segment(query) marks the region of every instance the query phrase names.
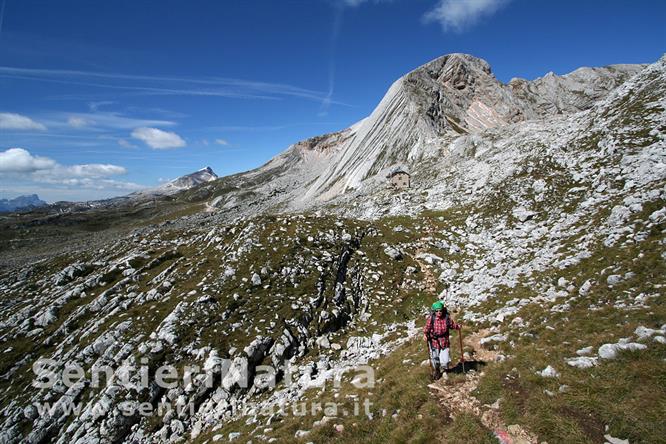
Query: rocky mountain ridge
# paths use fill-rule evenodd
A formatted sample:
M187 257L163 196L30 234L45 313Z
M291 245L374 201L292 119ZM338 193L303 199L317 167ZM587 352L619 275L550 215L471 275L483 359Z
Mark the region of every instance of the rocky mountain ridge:
M325 135L295 144L260 168L233 178L244 193L252 193L252 202L265 201L265 208L288 208L294 210L325 206L330 202L334 207L350 193L372 194L383 187L384 173L397 165L405 165L415 172L415 180L432 172L420 166L446 156L451 144L466 137L471 138L483 131L559 118L591 108L615 88L643 69L646 65L614 65L603 68L582 68L563 76L548 75L533 81L514 79L506 85L495 79L487 62L466 54L451 54L434 60L398 79L390 88L376 109L365 119L340 132ZM218 197L213 205L226 210L238 206L238 199L227 196ZM444 163L443 168L455 166Z

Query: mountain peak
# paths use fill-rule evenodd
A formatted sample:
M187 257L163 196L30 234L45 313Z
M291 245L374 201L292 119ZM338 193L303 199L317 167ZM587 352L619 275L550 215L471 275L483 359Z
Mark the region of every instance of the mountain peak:
M189 189L206 182L210 182L218 179L218 177L210 166L206 166L206 167L191 173L179 177L163 184L155 188L137 192L138 195L166 195Z
M29 195L24 195L11 199L0 199L0 212L9 212L14 211L27 210L47 205L47 203L43 201L39 198L37 194L31 194Z
M462 65L470 67L481 70L487 74L491 74L491 68L488 62L481 58L474 56L470 54L462 53L452 53L441 57L438 59L442 59L447 66L458 66Z
M180 177L169 182L162 187L171 190L177 190L188 189L205 182L209 182L218 178L210 166L206 166L206 167L192 173Z
M468 85L474 83L475 78L482 77L486 77L494 79L491 68L488 62L480 58L468 54L460 53L452 53L437 58L425 64L411 72L406 76L413 76L421 73L425 73L432 79L443 85L449 86L458 90L463 90Z

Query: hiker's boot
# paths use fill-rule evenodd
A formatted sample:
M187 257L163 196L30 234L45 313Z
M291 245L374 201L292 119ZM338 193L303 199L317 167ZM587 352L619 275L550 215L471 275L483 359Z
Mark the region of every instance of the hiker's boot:
M442 374L438 365L433 371L433 375L432 376L434 381L436 381L440 379L442 375Z

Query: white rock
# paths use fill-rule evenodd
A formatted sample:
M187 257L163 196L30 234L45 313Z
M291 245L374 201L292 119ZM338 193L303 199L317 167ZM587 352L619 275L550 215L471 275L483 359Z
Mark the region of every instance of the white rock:
M654 212L649 216L649 220L653 223L658 224L656 223L660 223L665 220L666 220L666 208L661 209Z
M536 194L540 194L544 192L546 188L546 182L542 179L538 179L533 182L532 187L533 189Z
M643 344L637 343L627 343L623 344L617 344L620 349L620 350L633 351L643 350L647 349L647 346Z
M196 439L201 433L202 429L202 422L200 421L196 421L192 427L190 434L190 438L192 439Z
M639 339L645 339L650 337L655 334L660 332L660 330L651 329L643 326L638 326L640 327L637 327L634 333L638 336Z
M23 415L27 420L32 421L36 419L39 415L38 411L35 406L31 405L27 405L23 410Z
M592 281L588 279L583 283L579 289L579 295L584 296L588 294L590 289L592 285Z
M560 376L560 375L552 366L548 365L546 368L539 372L536 373L539 375L545 378L556 378Z
M622 338L626 340L620 340L620 342L616 344L605 344L600 347L598 351L598 354L601 359L605 359L609 360L616 359L619 351L634 351L643 350L648 347L644 344L628 342L627 338Z
M576 354L580 356L583 356L591 354L593 350L593 348L592 346L588 346L588 347L583 348L576 351Z
M436 255L428 253L420 253L415 257L423 260L430 265L434 265L433 264L442 262L443 260L442 258Z
M205 361L203 366L203 370L207 372L214 369L220 365L222 361L222 360L218 355L218 354L217 350L211 350L209 354L209 355Z
M390 257L395 260L401 260L403 256L401 251L396 248L391 246L387 246L386 248L385 246L384 253L386 254Z
M183 434L185 429L184 425L181 421L177 419L173 419L170 423L170 426L171 430L174 435L179 436Z
M518 219L520 222L524 222L531 218L538 213L535 212L530 210L529 210L524 207L518 207L514 209L512 213L514 217Z
M610 215L608 219L608 224L611 226L617 226L622 225L631 214L630 209L622 205L620 205L613 207Z
M597 357L577 357L575 358L569 358L565 360L568 365L574 367L584 369L593 367L597 365Z
M609 360L616 359L618 350L619 349L618 344L603 344L598 350L598 354L601 359L605 359Z
M497 334L492 336L483 338L479 341L479 344L483 346L483 345L492 343L493 342L504 342L508 339L505 335Z
M608 444L629 444L629 441L618 438L613 437L609 434L605 434L604 437Z
M610 287L611 286L615 285L622 281L622 276L620 275L609 275L607 278L607 283Z
M329 339L325 336L320 336L322 337L317 338L316 342L319 347L326 349L330 348L331 346Z
M57 312L54 307L50 307L41 313L35 317L34 323L38 326L45 327L49 325L54 322L57 318Z

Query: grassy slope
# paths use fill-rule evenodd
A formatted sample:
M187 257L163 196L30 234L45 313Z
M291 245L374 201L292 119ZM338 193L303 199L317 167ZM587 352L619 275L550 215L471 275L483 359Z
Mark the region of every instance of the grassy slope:
M609 424L609 433L638 442L658 442L666 431L660 419L666 410L666 374L663 363L666 356L666 346L652 343L647 351L624 354L618 361L604 362L590 371L567 367L563 358L575 356L575 350L629 337L639 324L658 329L666 318L663 296L664 267L661 252L662 226L656 226L642 244L621 244L610 249L598 247L591 257L568 269L549 271L533 278L540 282L554 282L561 276L579 285L589 278L598 281L587 296L570 301L571 309L563 313L552 313L543 306L527 305L517 315L524 319L526 327L502 327L513 343L500 346L509 357L505 362L487 366L476 396L487 405L499 399L504 422L524 425L548 442L599 442ZM463 415L450 422L426 389L428 368L420 365L425 353L419 340L414 340L375 364L381 384L370 393L356 390L344 383L340 392L309 393L307 398L321 401L345 399L347 395L367 396L373 403L374 419L359 417L341 418L312 431L302 442L430 442L435 438L448 442L483 442L490 437L477 418ZM178 275L175 295L155 305L147 318L141 305L106 321L108 326L127 318L137 319L137 328L151 332L179 301L197 299L183 297L206 277L212 285L207 292L215 294L219 307L203 316L195 311L183 330L184 340L199 347L207 345L223 350L230 346L243 346L249 338L240 330L220 335L212 331L221 321L220 314L233 303L230 296L235 290L245 294L243 302L262 301L262 305L240 307L240 314L251 313L254 318L271 316L260 307L269 306L282 314L281 318L290 316L290 298L277 299L267 306L266 302L274 293L301 297L313 294L318 275L306 273L298 279L299 287L291 288L276 279L270 290L239 286L239 281L216 285L215 278L225 265L214 251L186 245L178 249L186 261ZM372 323L354 324L330 338L343 344L350 333L366 335L382 330L387 323L416 318L432 297L416 289L393 290L401 286L406 266L419 266L408 254L403 261L392 261L383 252L384 243L406 245L406 253L415 253L412 242L424 235L424 226L442 228L463 223L465 212L424 214L421 218L388 218L370 224L379 234L364 238L360 249L366 256L355 255L351 265L382 273L380 281L366 279L365 290L371 295ZM274 236L292 236L307 244L306 238L334 227L334 219L310 218L284 226L283 221L269 217L253 220L261 227L253 238L257 246L235 265L239 277L248 276L265 265L278 269L280 264L298 262L298 257L318 256L322 251L339 252L343 244L322 244L310 253L290 243L275 242ZM312 428L308 422L320 417L289 417L271 425L267 435L291 443L296 430ZM494 301L473 309L489 311L500 301L537 295L537 289L523 285L501 290ZM636 276L609 290L605 285L605 275L599 274L610 266L636 272ZM648 307L629 310L612 307L617 300L625 301L640 293L653 294ZM241 432L247 435L258 427L237 421L203 435L199 441L219 433ZM542 379L534 373L551 364L562 374L559 380ZM368 223L349 220L334 229L350 232L368 228ZM172 262L168 262L144 274L138 283L142 291L149 288L145 284ZM451 256L434 248L430 250L450 261L468 262L467 252ZM16 358L30 349L29 341L13 343ZM645 208L643 217L664 203L658 202ZM78 258L55 259L58 268ZM177 239L185 234L177 230L163 237ZM333 431L333 423L345 425L343 434ZM557 391L561 383L570 387L566 394ZM241 320L235 312L227 322ZM231 243L235 236L229 235L222 242ZM62 308L60 318L73 307ZM330 284L326 292L329 299L333 293ZM98 294L112 282L90 294ZM386 294L391 293L391 303L387 305ZM170 357L187 364L181 356ZM277 233L280 227L286 228L286 234ZM400 224L406 231L393 231ZM417 272L417 280L423 279L423 273ZM591 312L590 304L601 308ZM333 266L324 273L334 273Z
M600 281L586 297L577 297L570 303L571 309L561 313L552 313L539 306L530 305L521 309L517 315L523 318L528 326L508 330L515 346L504 346L511 358L489 369L477 393L482 402L491 403L501 398L501 409L506 421L524 424L548 442L600 442L608 425L610 435L620 436L632 442L660 442L666 434L665 424L660 419L666 411L666 346L647 340L648 350L622 353L617 361L602 361L593 369L576 369L565 364L564 359L577 356L575 351L591 345L595 350L604 343L614 343L625 337L635 339L634 330L640 325L658 329L666 320L666 303L663 292L665 271L659 241L663 227L653 229L654 238L639 245L608 248L599 247L592 256L576 266L552 275L545 275L543 279L565 277L580 284L590 278ZM610 265L635 272L635 277L609 288L600 272ZM641 293L653 295L646 307L618 308L614 304L630 302ZM556 380L538 377L535 373L548 365L555 367L562 375ZM568 392L559 393L560 384L568 386ZM549 397L545 390L556 394ZM590 310L591 304L599 308Z
M564 270L549 270L531 278L542 284L556 282L561 276L579 286L589 278L598 282L586 296L575 296L569 301L571 308L562 313L550 311L551 306L527 305L516 314L525 321L525 327L511 327L508 320L501 331L509 334L509 343L499 346L508 356L508 360L487 366L476 394L482 404L491 404L500 399L501 413L506 424L520 424L537 434L540 440L551 442L599 442L605 433L626 438L633 442L659 442L666 431L660 418L666 410L666 346L649 341L647 351L624 353L616 361L602 361L594 369L582 370L567 366L564 359L576 356L576 350L588 346L596 348L605 343L613 343L624 337L632 337L637 325L658 328L666 321L663 293L665 270L661 256L664 226L655 226L646 241L638 244L629 242L610 248L599 245L590 257ZM477 418L463 415L449 422L426 389L428 368L417 365L424 357L421 341L415 340L375 364L381 383L372 393L354 393L359 396L368 396L375 407L375 418L340 418L314 430L301 440L319 442L427 442L438 439L448 442L483 442L489 435ZM269 426L246 425L241 421L230 423L202 438L239 431L248 436L269 427L267 435L283 442L292 442L296 430L312 428L307 422L320 419L321 415L306 419L289 417ZM488 312L501 301L539 296L538 287L519 285L513 289L504 289L481 310ZM604 282L610 266L615 270L634 271L635 276L610 289ZM552 364L561 374L560 379L545 379L534 373ZM336 398L334 393L310 393L309 398L323 403L349 394L343 390ZM645 307L622 308L641 293L655 296L648 299ZM441 214L431 214L419 218L419 224L441 224ZM388 225L399 225L414 229L414 220L383 220ZM655 202L643 209L643 219L664 202ZM336 433L331 424L344 424L344 433ZM564 393L558 390L563 384L568 387ZM488 326L484 323L470 329ZM400 408L397 418L391 416ZM562 304L561 299L550 305Z
M226 438L229 433L241 432L241 441L263 434L282 443L296 442L367 443L422 443L435 442L462 443L466 442L487 443L495 442L490 432L481 425L479 419L471 415L461 415L451 420L426 387L430 382L428 365L421 365L427 354L422 341L418 337L409 341L385 357L370 363L375 370L378 385L373 389L356 388L350 381L356 373L345 374L339 390L327 385L324 390L311 389L302 400L309 406L316 402L324 407L336 404L328 413L338 412L336 417L323 425L313 428L314 421L320 420L326 412L322 410L313 415L309 410L306 416L300 416L301 411L299 405L294 409L285 409L286 415L271 424L245 424L245 417L225 424L200 436L193 442L202 443L219 434ZM369 400L372 417L365 416L363 404L364 399ZM296 439L295 435L298 430L312 430L307 436ZM338 424L345 428L340 432L333 427ZM355 406L359 406L358 415L354 414ZM457 360L456 352L452 357Z

